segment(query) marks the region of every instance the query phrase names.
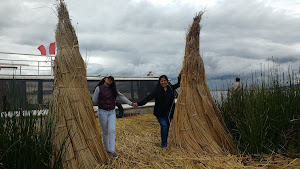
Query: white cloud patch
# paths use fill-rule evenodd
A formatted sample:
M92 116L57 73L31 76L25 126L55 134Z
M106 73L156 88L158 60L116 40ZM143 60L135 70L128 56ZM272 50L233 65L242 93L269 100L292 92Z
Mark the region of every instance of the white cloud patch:
M185 34L196 13L205 9L200 38L200 52L205 63L207 82L212 85L218 80L218 88L222 79L233 79L237 76L245 77L269 63L268 59L273 58L278 60L279 64L287 64L292 61L295 68L300 66L299 56L300 52L299 38L300 34L299 14L300 2L293 0L286 1L280 0L225 0L168 0L164 1L146 0L121 0L117 1L105 0L98 1L94 0L81 1L77 0L65 0L73 24L77 34L83 58L87 58L87 70L88 74L139 76L146 75L150 70L155 75L165 74L174 80L181 68L185 45ZM30 0L2 1L0 8L0 52L32 53L39 54L37 47L42 44L47 45L55 40L55 32L57 20L55 4L57 1L42 0L38 1Z

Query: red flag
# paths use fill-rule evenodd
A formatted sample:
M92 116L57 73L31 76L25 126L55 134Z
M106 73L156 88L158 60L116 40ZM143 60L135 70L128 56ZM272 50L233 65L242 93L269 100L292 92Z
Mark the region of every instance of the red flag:
M40 50L41 54L42 55L46 55L46 50L44 46L45 45L41 45L37 48Z
M50 42L49 51L50 56L51 55L55 55L55 42L51 43Z

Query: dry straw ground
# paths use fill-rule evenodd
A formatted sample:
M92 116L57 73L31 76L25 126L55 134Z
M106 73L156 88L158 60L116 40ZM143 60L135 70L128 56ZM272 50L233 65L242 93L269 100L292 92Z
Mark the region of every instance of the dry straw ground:
M190 153L186 150L179 147L169 146L166 151L162 151L160 144L160 127L155 116L151 114L145 114L117 119L116 142L116 152L119 157L117 160L110 158L110 165L99 165L96 169L105 168L163 168L161 169L170 168L186 168L190 169L195 168L199 168L204 169L209 168L213 169L220 168L226 168L228 169L237 168L300 168L300 159L291 159L285 158L279 155L267 156L262 156L261 160L255 162L252 157L246 156L241 157L234 155L203 155ZM101 130L99 123L97 128Z

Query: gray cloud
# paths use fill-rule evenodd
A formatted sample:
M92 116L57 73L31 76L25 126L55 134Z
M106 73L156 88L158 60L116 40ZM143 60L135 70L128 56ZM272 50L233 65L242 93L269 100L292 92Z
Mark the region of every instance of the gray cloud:
M77 35L82 56L88 61L87 73L93 75L101 74L142 76L151 71L157 76L164 74L175 80L181 68L185 45L185 34L196 12L203 10L206 4L195 3L191 4L176 0L166 5L162 5L145 0L139 2L124 0L115 1L105 0L98 1L94 0L81 1L75 0L65 0ZM212 87L222 88L224 80L229 85L238 76L247 78L255 71L268 64L268 58L275 58L279 64L287 64L293 61L293 66L299 67L300 44L299 40L300 34L299 13L292 8L300 8L300 3L296 1L286 1L277 0L273 1L251 0L219 0L212 4L208 5L202 21L202 28L200 38L200 52L205 64L207 82ZM57 22L57 18L53 10L57 1L41 0L42 1L27 0L18 2L8 1L3 2L0 8L0 51L6 51L11 52L17 48L19 52L39 54L37 47L42 44L47 45L55 40L55 29Z

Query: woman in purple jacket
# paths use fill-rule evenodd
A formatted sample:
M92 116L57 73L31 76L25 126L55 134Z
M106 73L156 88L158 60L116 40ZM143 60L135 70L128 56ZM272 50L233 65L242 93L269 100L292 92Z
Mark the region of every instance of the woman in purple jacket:
M116 89L116 84L113 77L111 76L107 76L109 77L104 77L96 87L94 93L92 100L95 105L98 105L98 118L101 124L103 141L107 152L112 155L113 158L117 159L118 157L115 152L115 140L116 120L116 114L115 110L116 102L116 97L118 97L124 102L130 105L134 104L129 100L122 94Z

